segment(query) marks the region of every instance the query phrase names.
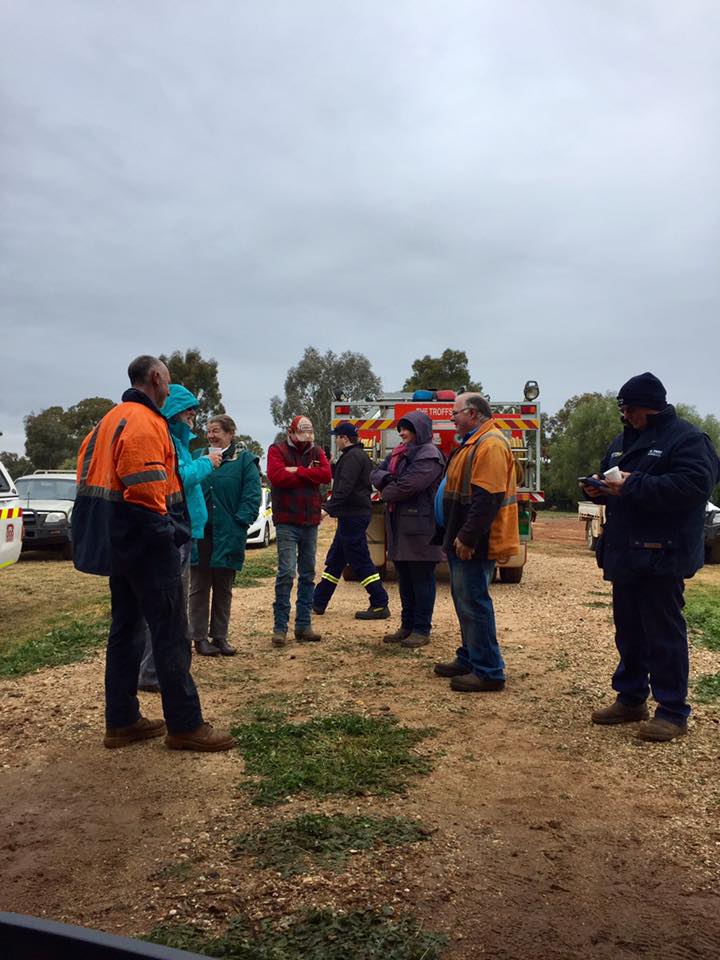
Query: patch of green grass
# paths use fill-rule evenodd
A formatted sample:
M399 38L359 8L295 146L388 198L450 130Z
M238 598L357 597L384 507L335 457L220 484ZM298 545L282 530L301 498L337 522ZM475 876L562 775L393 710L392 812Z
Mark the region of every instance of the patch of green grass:
M696 642L712 650L720 651L720 592L717 588L701 586L693 586L686 596L685 615L689 628L693 634Z
M373 644L367 648L372 655L379 658L395 657L400 656L410 657L418 652L418 648L405 647L400 643L385 643Z
M166 881L171 880L184 881L188 879L192 871L190 863L186 861L166 863L164 866L150 874L148 879L159 881Z
M314 909L273 922L264 919L255 931L242 916L235 918L223 936L211 937L190 925L164 925L153 930L147 939L155 943L228 960L379 960L438 960L447 938L438 934L424 931L415 919L408 915L392 920L393 908L386 908L386 912L360 911L346 914Z
M384 795L403 792L410 776L429 772L431 765L428 760L413 753L412 748L432 732L428 729L411 729L399 726L397 720L391 716L379 718L346 713L310 719L304 722L289 723L284 713L265 709L256 711L252 721L232 730L245 759L245 770L250 778L242 785L252 792L255 805L281 804L288 796L300 793L323 797L338 795L352 796L369 794Z
M593 608L607 608L612 607L612 601L590 601L585 604L586 607Z
M570 665L570 661L569 660L566 652L562 651L554 660L554 669L560 671L564 671L568 669Z
M272 825L264 830L248 832L237 837L234 846L235 853L253 855L261 867L277 870L284 876L305 872L312 864L338 869L344 864L349 853L381 846L398 846L429 839L430 832L414 821L400 817L349 816L342 814L333 815L305 814L294 819Z
M247 588L261 585L262 580L275 576L277 571L277 551L265 551L261 554L251 556L246 553L243 568L235 573L234 586L241 588Z
M694 684L694 690L695 698L698 702L705 703L711 703L720 700L720 673L701 676Z
M54 627L29 639L6 654L0 654L0 676L21 676L40 668L73 663L84 659L87 655L106 643L108 634L108 621L103 620L73 620L68 623Z

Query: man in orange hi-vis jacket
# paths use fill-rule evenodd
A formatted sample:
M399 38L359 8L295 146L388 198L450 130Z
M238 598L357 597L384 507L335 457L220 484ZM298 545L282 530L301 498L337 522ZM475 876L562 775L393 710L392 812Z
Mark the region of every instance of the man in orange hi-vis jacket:
M503 690L505 683L504 662L497 639L493 604L488 589L497 562L519 552L519 544L515 462L508 441L492 421L492 409L481 394L466 393L456 397L452 415L461 443L448 460L445 477L436 495L436 521L450 567L452 595L461 630L461 643L452 662L435 664L436 675L451 678L450 688L459 692L489 692Z
M233 746L232 736L204 722L197 690L190 674L190 653L186 639L186 616L181 577L181 550L186 549L191 534L174 448L167 422L159 411L168 396L170 376L166 365L153 356L139 356L128 367L131 388L123 394L122 401L107 414L84 440L78 455L77 496L72 518L72 530L75 566L83 572L109 576L112 612L106 659L105 688L106 748L121 747L133 742L165 735L168 748L207 751L227 750ZM165 721L142 718L137 697L138 672L144 644L143 617L150 628L155 663L160 684Z

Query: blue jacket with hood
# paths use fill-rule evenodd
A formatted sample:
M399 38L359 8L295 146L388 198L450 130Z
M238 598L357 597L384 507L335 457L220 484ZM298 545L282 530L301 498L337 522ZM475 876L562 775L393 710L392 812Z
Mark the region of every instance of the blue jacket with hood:
M213 465L208 457L204 455L194 460L189 444L195 437L186 423L171 419L177 414L189 409L197 408L199 404L197 398L184 386L177 384L170 384L169 395L161 411L164 417L168 420L170 432L176 449L179 470L191 523L191 534L193 539L202 539L208 517L207 507L201 486L201 481L212 473Z

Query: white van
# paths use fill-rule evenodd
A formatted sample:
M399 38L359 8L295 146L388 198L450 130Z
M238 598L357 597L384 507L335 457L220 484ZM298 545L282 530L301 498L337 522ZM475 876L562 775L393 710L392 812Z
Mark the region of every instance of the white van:
M16 489L5 467L0 461L0 569L10 566L18 560L22 546L22 511Z

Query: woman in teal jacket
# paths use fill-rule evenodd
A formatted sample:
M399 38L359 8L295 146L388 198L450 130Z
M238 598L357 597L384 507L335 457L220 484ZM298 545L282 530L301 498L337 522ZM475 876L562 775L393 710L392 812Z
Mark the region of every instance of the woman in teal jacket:
M227 640L235 572L243 567L248 527L256 521L261 500L261 484L258 458L241 448L235 441L236 425L229 416L219 415L208 421L207 436L212 449L222 451L222 460L217 470L203 480L202 487L208 515L203 537L197 543L197 558L193 555L189 605L190 629L197 653L203 655L233 655L236 651Z
M191 524L192 539L202 539L208 515L201 484L221 462L220 454L215 453L195 458L190 450L190 443L195 437L191 430L199 404L198 399L186 388L179 384L170 384L169 395L161 411L167 420L177 455L178 468ZM144 624L146 633L145 648L141 664L138 684L139 689L151 692L160 692L151 646L149 631ZM190 574L190 544L181 547L181 564L183 587L186 607L188 599Z

